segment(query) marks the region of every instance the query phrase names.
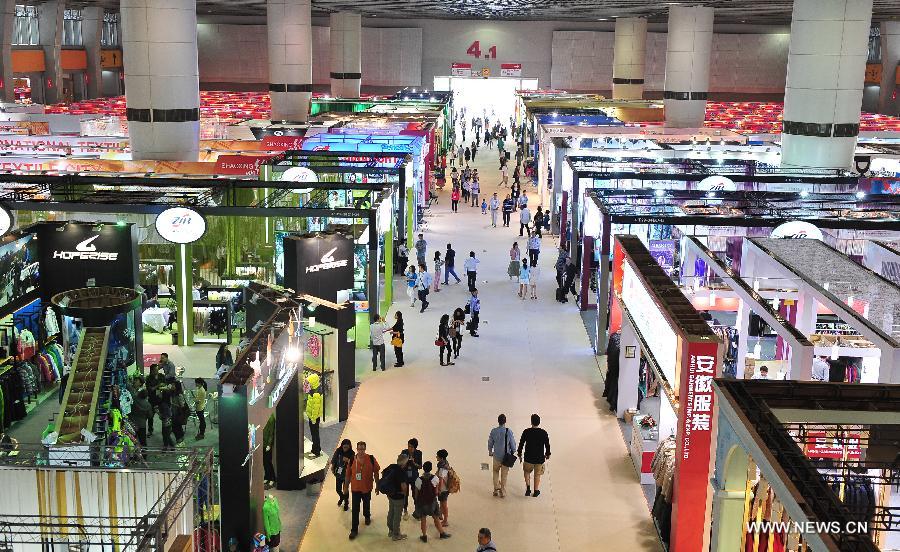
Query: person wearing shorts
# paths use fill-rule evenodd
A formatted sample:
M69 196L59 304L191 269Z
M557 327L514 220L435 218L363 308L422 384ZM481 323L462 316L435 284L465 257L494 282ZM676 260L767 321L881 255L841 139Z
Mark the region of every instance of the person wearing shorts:
M449 518L448 499L450 493L448 489L448 481L450 465L447 459L449 454L444 448L436 452L437 462L437 476L440 482L438 498L440 505L440 510L442 521L442 527L449 527Z
M540 481L545 469L545 461L550 458L549 436L545 430L539 427L541 418L536 414L531 415L531 427L524 430L521 436L517 452L517 456L522 462L526 487L526 496L538 497L540 493ZM532 474L534 481L534 491L533 496L531 484Z
M438 493L441 483L440 479L432 473L433 464L427 460L422 466L423 474L416 479L414 497L415 508L414 515L420 522L421 533L420 540L427 543L427 519L431 517L441 539L449 538L450 534L444 531L441 521L441 511L438 499Z

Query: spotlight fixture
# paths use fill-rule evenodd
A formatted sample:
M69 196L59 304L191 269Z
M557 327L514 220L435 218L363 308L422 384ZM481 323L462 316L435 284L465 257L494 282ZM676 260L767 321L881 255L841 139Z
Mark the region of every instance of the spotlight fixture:
M802 190L799 194L801 198L806 198L809 196L809 192L806 190Z
M654 191L654 195L658 198L660 198L664 196L665 194L665 190L661 189L657 189Z
M858 191L855 193L855 197L860 200L864 198L865 198L866 193L862 191Z

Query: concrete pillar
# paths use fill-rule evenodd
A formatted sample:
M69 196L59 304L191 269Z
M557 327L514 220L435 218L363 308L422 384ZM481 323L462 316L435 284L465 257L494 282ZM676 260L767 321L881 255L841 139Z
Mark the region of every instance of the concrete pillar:
M788 61L782 139L782 165L789 167L851 168L858 134L873 0L794 0Z
M87 98L92 99L101 97L102 77L102 69L101 58L104 8L95 6L83 7L82 33L84 48L86 53L87 63L86 74Z
M900 115L900 98L893 97L896 93L900 97L900 87L897 83L897 68L900 63L900 21L887 21L880 24L881 38L882 66L883 68L878 107L880 113L891 115Z
M342 98L359 98L360 94L361 70L361 15L347 12L337 12L330 15L330 61L331 95Z
M617 18L615 27L614 57L612 95L614 99L642 99L644 80L645 52L647 32L647 20L643 18Z
M709 86L709 69L713 30L714 11L712 7L688 6L670 6L669 11L664 95L665 117L665 126L676 128L698 128L703 126Z
M267 0L267 13L269 76L269 88L271 100L271 119L275 121L289 121L304 122L308 120L312 89L311 6L310 0Z
M196 0L121 0L122 37L128 124L133 159L144 159L197 161L199 152L199 86L197 40Z
M7 102L14 102L13 70L12 69L12 41L14 32L15 16L15 0L0 0L0 80L0 100Z
M39 42L44 51L45 63L45 70L42 81L44 92L43 100L45 104L57 103L63 100L62 89L61 50L65 5L62 0L52 0L38 5Z

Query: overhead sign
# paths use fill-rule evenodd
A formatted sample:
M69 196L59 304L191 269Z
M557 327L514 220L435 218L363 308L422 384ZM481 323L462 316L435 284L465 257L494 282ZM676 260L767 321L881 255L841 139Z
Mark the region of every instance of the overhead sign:
M11 229L14 223L13 215L9 210L2 206L0 206L0 236L7 234Z
M53 255L53 259L76 260L116 261L118 257L118 252L99 251L94 242L101 237L99 233L91 236L75 245L74 250L54 250Z
M259 173L259 167L268 161L272 157L267 155L219 155L216 161L215 170L216 174L225 175L234 175L257 176Z
M805 450L807 457L815 459L823 459L840 460L844 459L857 460L861 459L860 440L860 435L857 433L852 433L841 436L835 435L830 435L824 431L808 431L806 437L806 445Z
M471 63L457 63L455 62L451 64L451 76L464 77L468 77L472 76L472 67Z
M790 221L779 226L774 229L770 237L780 239L811 239L823 241L824 237L821 231L811 223L803 221Z
M324 234L301 236L285 236L284 241L284 286L293 289L299 294L307 294L331 301L337 301L339 291L353 288L354 274L354 244L352 240L338 233Z
M338 247L334 247L325 253L321 258L321 264L310 265L306 267L306 273L317 272L324 270L330 270L336 268L344 267L348 265L350 259L336 259L334 255Z
M502 63L501 65L500 76L507 77L517 77L521 76L522 72L522 67L521 63Z
M166 240L173 243L182 244L192 243L198 240L206 233L206 222L203 216L191 209L182 207L175 207L166 210L158 215L155 224L157 232Z
M318 176L312 170L307 167L290 167L282 173L279 179L281 181L308 183L318 182Z

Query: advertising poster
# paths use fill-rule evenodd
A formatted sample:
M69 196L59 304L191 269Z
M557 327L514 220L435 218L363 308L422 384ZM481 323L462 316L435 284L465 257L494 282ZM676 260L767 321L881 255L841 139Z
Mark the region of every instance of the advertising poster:
M650 240L649 245L649 250L651 255L664 270L668 272L675 267L675 259L677 247L677 242L674 240Z

